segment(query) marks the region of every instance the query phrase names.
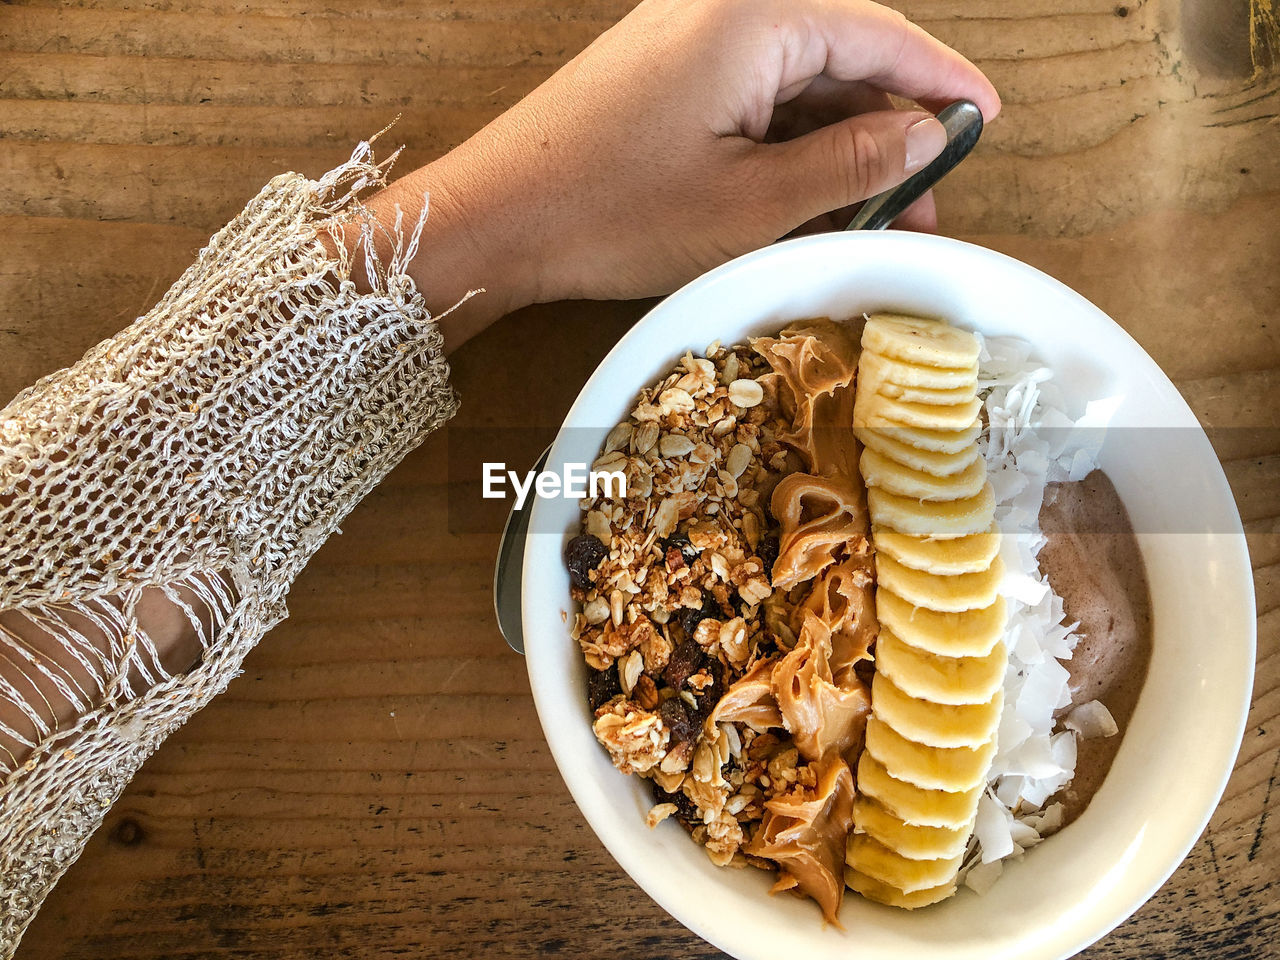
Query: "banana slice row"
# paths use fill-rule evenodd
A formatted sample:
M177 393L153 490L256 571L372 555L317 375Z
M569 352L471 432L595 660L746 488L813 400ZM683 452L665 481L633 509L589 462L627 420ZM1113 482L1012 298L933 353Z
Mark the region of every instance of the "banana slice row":
M846 850L846 883L868 899L912 910L951 896L995 750L1008 654L1002 641L1007 611L999 590L1003 572L994 520L994 494L978 449L981 402L977 395L978 338L942 321L879 313L869 318L864 331L854 407L854 432L864 445L859 466L867 487L877 571L876 604L880 627L865 747L858 764L854 825Z
M985 463L980 457L974 459L964 468L950 476L939 476L903 464L882 453L868 448L863 451L860 460L860 470L867 485L900 497L924 501L948 501L971 498L979 495L987 481Z
M905 642L887 628L881 628L876 649L876 668L908 697L943 705L982 705L992 701L1002 686L1007 666L1007 653L1003 643L998 642L985 657L951 657L934 654Z
M945 900L955 893L956 887L954 879L938 886L916 891L908 894L893 885L882 882L866 875L849 866L845 872L845 883L853 890L868 899L886 905L908 910L913 910Z
M913 536L886 529L873 531L877 553L889 556L906 567L940 575L951 575L985 571L995 559L1000 547L999 536L994 525L986 531L961 537L929 537Z
M994 736L976 747L937 748L909 739L878 717L870 716L866 730L866 751L880 763L893 778L928 789L948 791L966 791L984 782L995 752L996 744Z
M906 859L921 860L949 860L964 853L972 826L970 822L957 829L909 824L888 810L881 802L863 794L855 800L854 813L855 832L850 839L859 834L865 834Z

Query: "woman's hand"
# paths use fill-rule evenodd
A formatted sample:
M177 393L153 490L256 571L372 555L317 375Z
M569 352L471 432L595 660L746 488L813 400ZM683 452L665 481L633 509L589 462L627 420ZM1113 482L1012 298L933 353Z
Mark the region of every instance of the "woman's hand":
M924 110L891 110L888 93L912 99L932 110L962 97L976 101L988 121L1000 110L997 93L976 66L893 11L866 0L646 0L536 90L451 153L396 182L370 203L382 221L393 221L395 203L413 214L430 192L430 215L420 254L409 269L434 310L445 308L473 286L488 289L445 322L445 339L452 348L497 316L528 303L570 298L617 299L662 294L732 257L771 243L812 219L892 187L938 155L946 140L941 124ZM913 226L932 228L933 206L930 199L911 210Z

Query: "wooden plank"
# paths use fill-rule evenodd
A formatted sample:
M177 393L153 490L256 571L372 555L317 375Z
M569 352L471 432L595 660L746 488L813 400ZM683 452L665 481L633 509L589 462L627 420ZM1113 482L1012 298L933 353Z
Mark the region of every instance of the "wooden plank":
M720 954L672 921L617 868L579 816L542 739L522 663L497 635L489 589L498 531L456 475L463 438L500 427L512 455L546 441L598 360L649 304L547 304L499 321L451 360L464 409L450 429L429 439L354 513L293 589L290 616L250 658L229 691L185 726L151 760L45 907L18 955L21 960L214 957L529 956L712 958ZM1270 957L1278 907L1280 770L1280 256L1279 74L1248 56L1246 16L1218 21L1222 56L1205 57L1205 25L1182 14L1204 4L1102 0L911 0L902 9L981 64L1000 88L1006 107L977 150L938 190L942 230L1015 256L1061 279L1112 315L1168 372L1212 436L1245 517L1260 609L1255 697L1236 769L1208 829L1170 881L1129 921L1083 956L1094 959ZM311 0L30 0L0 4L0 235L0 397L74 358L154 303L208 236L271 176L290 167L314 176L347 157L353 142L403 114L387 141L408 144L400 169L426 163L516 100L631 6L629 0L386 0L352 5Z
M125 12L86 9L67 5L50 8L12 6L4 14L6 28L0 48L18 52L74 53L113 56L151 56L245 61L350 63L371 59L385 65L428 63L443 65L507 64L534 61L563 62L584 47L612 21L584 17L560 22L510 17L499 20L428 19L411 15L398 17L390 23L378 18L312 17L154 11ZM512 29L511 21L520 22L520 29Z
M553 65L523 64L466 67L457 65L415 64L386 67L364 63L334 63L242 62L207 59L194 71L191 59L40 53L7 53L0 92L12 100L28 101L32 107L74 101L88 115L87 103L146 104L153 107L180 105L317 107L343 104L423 107L431 104L505 108L550 75Z

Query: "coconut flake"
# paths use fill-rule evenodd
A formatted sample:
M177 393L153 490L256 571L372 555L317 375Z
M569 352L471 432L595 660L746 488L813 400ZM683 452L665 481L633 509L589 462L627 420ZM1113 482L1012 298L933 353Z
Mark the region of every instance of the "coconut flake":
M991 862L978 862L966 872L963 883L980 896L988 893L1003 872L1003 861L996 860Z
M975 819L974 834L981 852L981 861L985 863L1005 858L1013 853L1014 843L1011 831L1014 821L1009 809L988 792L984 792L980 799Z
M998 747L961 874L964 884L983 894L999 878L1002 860L1017 856L1063 824L1062 804L1044 805L1075 776L1077 727L1054 720L1071 702L1068 674L1060 661L1070 659L1078 640L1078 623L1066 623L1063 602L1040 571L1037 557L1046 540L1038 521L1050 481L1082 478L1095 469L1107 429L1123 399L1116 396L1090 402L1074 420L1049 369L1032 360L1030 344L1015 338L987 338L981 343L979 384L988 426L979 442L995 495L997 528L1004 534L1000 552L1006 570L1000 587L1009 611L1004 641L1010 657L1004 685L1004 706L997 734ZM1100 715L1090 707L1078 716L1080 727L1097 730Z
M1027 849L1039 843L1042 838L1036 829L1028 822L1024 820L1014 820L1011 825L1010 830L1012 841L1016 846Z
M1066 731L1055 734L1052 738L1052 743L1054 760L1062 770L1068 774L1068 779L1074 774L1077 758L1077 740L1073 733Z
M1043 737L1029 738L1014 751L1003 759L1006 773L1011 773L1038 780L1054 777L1064 772L1061 765L1056 762L1053 751L1051 741Z
M1116 735L1119 731L1116 721L1105 705L1096 699L1075 706L1064 719L1063 726L1076 732L1083 739L1106 738Z
M1069 674L1058 660L1046 657L1041 662L1028 666L1020 680L1020 688L1017 692L1014 707L1019 717L1031 725L1032 729L1047 736L1053 724L1053 715L1068 688Z
M1044 809L1042 813L1038 815L1033 814L1026 817L1026 821L1042 836L1046 835L1060 828L1064 822L1065 812L1065 805L1060 802L1055 802Z
M1016 775L1002 775L995 782L995 794L1002 804L1012 810L1020 805L1026 785L1026 781L1024 777Z

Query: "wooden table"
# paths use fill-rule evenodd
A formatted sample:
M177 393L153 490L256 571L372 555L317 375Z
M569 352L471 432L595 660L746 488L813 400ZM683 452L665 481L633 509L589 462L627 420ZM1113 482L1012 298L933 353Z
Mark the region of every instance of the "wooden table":
M646 304L559 304L510 316L456 356L463 415L407 460L352 516L295 587L289 620L247 659L245 675L154 756L42 911L19 954L21 958L498 956L711 957L717 952L665 916L615 865L578 815L543 743L521 660L507 650L495 626L489 589L497 532L467 533L447 506L449 432L519 426L533 442L550 435L586 374ZM1021 0L909 0L904 11L980 63L1001 90L1006 108L977 151L940 189L942 230L1020 257L1080 290L1130 331L1172 377L1205 424L1224 429L1214 434L1249 534L1258 594L1260 647L1255 702L1235 773L1209 829L1172 880L1088 957L1273 957L1280 905L1280 788L1280 136L1274 4L1255 0L1251 48L1248 0ZM205 239L274 173L291 168L316 176L399 113L406 170L446 150L524 94L629 8L627 0L299 0L20 0L0 5L0 398L77 356L155 302Z

